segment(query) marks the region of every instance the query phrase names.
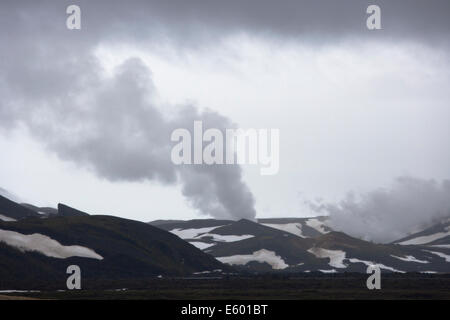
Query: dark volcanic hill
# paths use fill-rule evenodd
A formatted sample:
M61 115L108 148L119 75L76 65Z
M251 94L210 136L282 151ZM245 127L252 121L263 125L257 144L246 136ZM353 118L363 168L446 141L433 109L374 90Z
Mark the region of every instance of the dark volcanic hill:
M108 281L119 279L136 279L160 276L188 276L198 272L210 271L219 269L230 270L230 268L187 242L168 232L141 222L110 216L71 215L51 217L44 219L37 217L10 222L0 221L0 289L36 288L44 286L65 289L66 267L72 264L80 265L85 285L104 279Z
M18 220L28 217L39 217L39 214L35 211L23 206L0 195L0 215L11 219ZM5 218L1 219L0 220L4 220Z

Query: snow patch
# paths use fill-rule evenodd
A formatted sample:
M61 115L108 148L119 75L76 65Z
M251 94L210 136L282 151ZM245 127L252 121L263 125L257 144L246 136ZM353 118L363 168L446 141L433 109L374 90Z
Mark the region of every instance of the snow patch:
M205 271L196 272L192 273L195 275L206 274L221 272L222 272L222 269L214 269L216 270L208 271L209 270Z
M11 218L7 216L1 215L0 213L0 220L7 222L18 221L15 219Z
M374 265L374 263L370 261L362 260L355 258L349 258L351 259L347 259L352 263L362 263L368 266L370 265Z
M338 272L334 269L329 270L325 270L319 269L320 272L325 273L336 273Z
M401 257L393 255L390 255L393 257L400 260L408 262L414 262L421 263L425 264L430 262L429 261L421 260L415 258L414 256L408 255L405 257Z
M50 257L59 258L63 259L75 256L80 257L91 258L101 260L104 258L97 254L94 250L80 246L65 246L47 236L40 234L25 235L17 232L4 230L0 230L0 242L4 242L9 245L15 247L23 252L28 251L36 251Z
M200 235L204 233L207 233L217 228L222 227L220 226L213 226L215 227L195 228L186 229L178 228L174 229L170 231L172 233L176 235L182 239L193 239Z
M398 243L401 245L418 245L430 243L437 240L445 237L450 235L450 226L445 227L446 232L440 232L430 235L418 237L408 240Z
M210 243L201 242L195 241L191 241L193 242L188 242L201 250L203 250L210 247L215 245L213 242L212 244Z
M267 263L272 266L272 269L276 269L280 270L289 267L282 258L275 253L275 252L264 249L256 251L251 254L247 255L236 255L224 257L217 257L216 259L223 263L234 265L245 265L248 263L253 261L263 263Z
M297 223L277 224L272 224L264 223L266 224L262 224L262 225L279 230L287 232L293 234L302 238L306 238L305 237L302 233L302 225L301 223Z
M380 263L375 263L371 261L359 260L361 259L353 258L349 258L351 259L347 259L352 263L362 263L366 265L366 266L375 265L379 266L381 270L382 269L389 270L389 271L401 273L405 273L404 271L398 270L394 268L387 266L384 265Z
M306 220L306 225L310 227L323 234L329 233L325 230L324 226L325 226L324 222L320 221L319 219L313 218L309 218L311 219Z
M346 254L344 251L338 250L328 250L326 249L313 247L308 250L308 252L312 253L314 255L318 258L329 258L330 260L329 265L336 268L347 268L347 265L344 264L343 261L345 258Z
M447 255L443 253L439 252L432 251L426 250L423 251L427 251L431 253L439 256L440 257L444 258L447 261L445 262L450 262L450 255Z
M212 233L210 232L223 226L213 226L215 227L195 228L185 229L177 228L170 231L172 233L176 235L182 239L196 239L200 240L206 237L211 237L213 241L220 242L234 242L243 240L254 237L253 235L221 235ZM215 245L213 244L205 247L202 243L205 243L201 241L195 242L194 241L190 243L196 246L198 243L200 249L204 249L210 246Z

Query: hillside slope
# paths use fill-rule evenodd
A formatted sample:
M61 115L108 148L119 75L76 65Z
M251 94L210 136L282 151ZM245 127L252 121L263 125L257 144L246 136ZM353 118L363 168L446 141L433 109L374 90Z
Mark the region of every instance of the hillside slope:
M219 269L230 270L212 257L170 233L144 223L110 216L69 216L71 217L31 218L14 222L0 221L0 288L6 288L31 287L33 283L38 287L44 283L48 286L65 287L66 267L72 264L79 265L86 283L103 279L134 279L159 276L188 276L194 273Z
M418 245L378 244L354 238L340 232L336 232L323 225L324 218L314 218L261 219L256 222L245 220L236 221L212 220L195 220L162 224L157 226L175 234L215 257L220 261L248 271L307 272L317 271L325 273L346 272L365 272L368 265L378 264L384 272L405 272L444 273L450 271L450 249L439 247L432 247Z

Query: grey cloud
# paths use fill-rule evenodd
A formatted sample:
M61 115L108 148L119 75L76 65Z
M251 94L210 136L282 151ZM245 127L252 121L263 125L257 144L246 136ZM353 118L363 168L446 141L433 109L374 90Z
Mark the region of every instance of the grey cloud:
M134 0L125 2L116 0L46 1L7 1L2 1L2 20L0 24L4 30L17 32L24 27L24 20L28 21L28 26L43 38L56 40L60 37L69 36L65 26L65 8L70 4L78 4L82 9L82 31L75 36L77 45L101 41L127 41L142 42L167 39L181 45L195 46L204 41L214 44L219 42L220 38L241 32L271 37L282 40L309 41L323 43L355 38L388 40L411 39L421 42L448 43L450 4L447 0L412 1L404 0L393 1L389 0L346 0L342 1L328 0L237 0L221 1L199 0L169 0L165 1L153 0ZM383 30L375 32L368 31L365 24L367 16L366 9L371 4L380 5L382 12L382 22Z
M347 198L336 204L330 203L309 204L311 208L317 212L329 214L331 227L357 237L383 243L398 240L412 232L422 230L450 216L450 180L445 180L440 183L433 180L425 180L409 177L401 177L396 179L390 189L379 189L363 194L358 197L350 193Z
M100 1L87 0L78 2L87 9L87 15L93 28L109 28L117 32L126 25L136 38L142 39L159 32L164 33L182 43L194 42L200 39L215 42L221 37L241 32L299 41L332 42L343 38L354 37L392 39L404 38L427 42L431 40L435 42L448 41L446 36L450 31L450 3L445 0L416 1L402 0L393 1L389 0L345 0L341 1L327 0L285 0L281 1L265 0L243 0L215 1L205 0L133 1L125 4L121 1ZM366 27L367 7L373 4L379 5L382 11L382 21L383 31L376 33L368 31Z
M450 29L449 2L444 0L420 1L375 1L382 7L383 31L374 33L365 29L365 8L373 1L301 1L291 0L279 1L257 0L203 1L198 0L138 1L27 1L5 0L0 3L0 40L2 44L0 55L0 131L7 132L10 128L23 124L29 128L33 135L62 158L92 167L98 174L111 180L154 180L169 184L181 179L183 192L195 206L204 212L214 212L217 216L254 217L253 197L241 178L241 169L237 167L204 168L193 166L183 169L176 169L167 164L168 145L165 139L172 128L190 125L195 118L220 126L229 125L229 120L215 113L201 112L193 106L186 106L169 120L164 116L154 99L155 93L149 73L137 60L129 61L118 70L114 78L104 81L98 76L102 69L92 54L97 46L105 42L131 42L149 46L165 41L175 42L178 48L186 46L216 45L223 38L240 32L270 37L280 41L291 40L324 43L354 38L375 39L410 39L420 41L446 42ZM73 32L65 28L65 9L70 4L79 4L82 9L82 30Z
M202 213L235 219L244 217L252 219L255 215L253 196L243 181L240 166L231 166L224 169L200 165L192 166L174 166L170 158L171 148L170 133L177 128L191 128L195 120L202 120L206 127L226 128L232 124L228 119L214 112L200 110L194 106L166 106L159 103L150 70L138 59L130 59L117 68L113 76L106 79L102 77L102 69L93 52L98 43L95 34L86 38L66 31L46 32L56 25L51 19L55 9L51 7L48 12L38 9L34 12L30 8L25 11L15 12L6 20L18 28L2 29L0 34L8 47L2 51L0 83L0 130L7 134L10 129L21 125L25 126L36 139L61 158L90 168L101 177L114 181L154 181L165 184L181 183L183 193L192 205ZM42 29L34 27L35 21L29 17L40 18ZM200 188L202 182L206 187Z
M5 197L13 201L21 203L23 201L16 195L3 188L0 187L0 195Z

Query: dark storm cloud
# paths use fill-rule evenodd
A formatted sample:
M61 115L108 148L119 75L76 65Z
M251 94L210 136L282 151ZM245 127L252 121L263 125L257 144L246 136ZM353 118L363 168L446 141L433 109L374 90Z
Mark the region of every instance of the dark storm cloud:
M60 26L65 26L65 9L70 4L76 4L81 7L83 36L74 41L78 44L94 41L118 40L143 41L165 38L186 45L196 45L200 41L217 42L221 37L240 32L270 36L274 38L319 42L329 42L348 37L357 37L386 39L402 39L424 41L446 41L450 32L450 2L446 0L341 0L285 0L281 1L259 0L233 0L225 1L203 0L134 0L128 1L108 0L56 1L8 1L2 1L2 27L10 33L19 28L16 13L21 21L26 18L33 22L34 33L49 38L56 34L64 34L65 30L61 30ZM373 4L380 6L383 31L369 32L366 27L366 8Z
M374 190L358 197L350 193L347 198L335 204L329 203L309 204L312 209L319 213L327 213L330 217L329 223L332 228L366 240L385 243L394 241L404 237L412 232L422 230L446 219L450 218L450 180L445 180L440 183L433 180L426 180L409 177L401 177L396 179L391 188Z

